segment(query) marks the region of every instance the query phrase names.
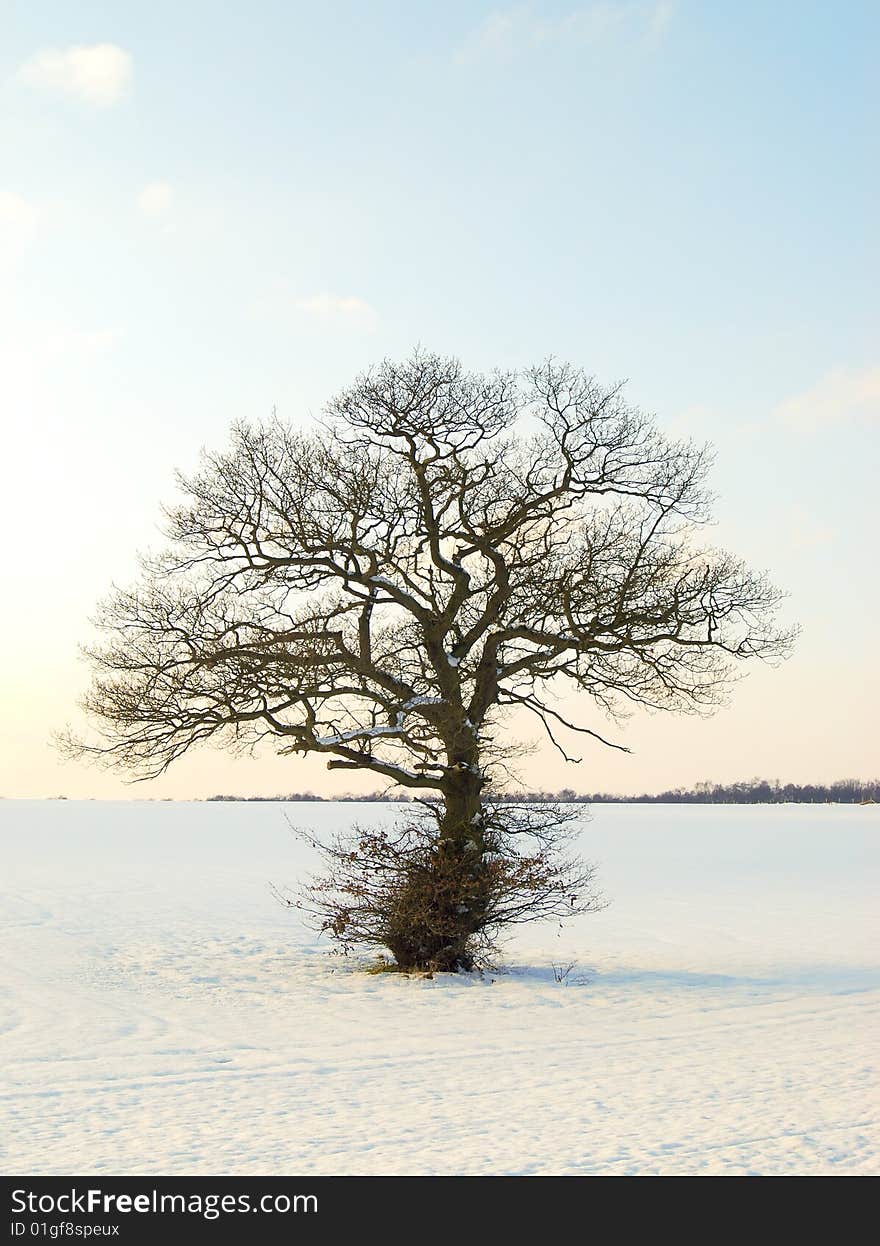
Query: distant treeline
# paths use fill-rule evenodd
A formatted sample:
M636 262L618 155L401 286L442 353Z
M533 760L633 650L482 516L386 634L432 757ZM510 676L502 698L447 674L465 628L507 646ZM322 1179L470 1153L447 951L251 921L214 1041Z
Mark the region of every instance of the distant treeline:
M880 801L880 780L838 780L829 785L781 783L777 780L755 779L751 781L726 784L703 782L692 788L679 787L658 793L633 796L604 793L578 794L568 789L553 793L510 794L513 801L547 799L563 802L608 803L749 804L754 803L859 803Z
M505 793L500 799L514 803L534 803L551 801L567 803L661 803L697 804L806 803L860 803L880 802L880 780L847 779L835 781L829 785L781 783L777 780L754 779L748 782L725 784L702 782L691 788L676 788L659 793L630 796L599 792L584 794L568 789L551 792L536 791ZM391 795L381 793L344 795L325 797L307 792L273 796L248 796L216 795L206 799L213 801L261 801L294 802L330 801L393 803L406 803L411 799L407 794Z

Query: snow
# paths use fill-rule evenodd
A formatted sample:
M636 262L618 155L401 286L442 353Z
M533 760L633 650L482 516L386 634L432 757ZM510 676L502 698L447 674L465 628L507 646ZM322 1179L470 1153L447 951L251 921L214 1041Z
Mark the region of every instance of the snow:
M0 914L3 938L0 1123L8 1173L868 1173L878 1168L876 1041L880 995L876 903L880 878L880 811L875 807L758 807L596 806L581 839L613 904L566 927L529 927L508 946L505 972L424 980L365 974L332 955L269 896L268 883L293 884L314 860L282 816L324 834L353 820L390 819L393 810L374 805L3 801L0 805L4 868Z
M399 736L401 732L400 726L381 725L368 728L362 728L324 737L316 737L316 743L323 746L328 746L363 739L369 739L390 736Z
M395 717L398 728L402 725L408 712L412 709L434 705L443 705L443 698L439 697L425 696L418 696L403 703L397 712Z

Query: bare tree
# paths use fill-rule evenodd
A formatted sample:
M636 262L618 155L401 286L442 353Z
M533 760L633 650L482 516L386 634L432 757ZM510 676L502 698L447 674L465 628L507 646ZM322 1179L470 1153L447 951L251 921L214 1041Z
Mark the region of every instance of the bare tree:
M707 517L706 449L664 439L649 418L578 369L552 361L521 374L467 375L458 362L419 352L402 364L385 362L335 398L317 432L299 432L279 423L235 426L230 451L206 456L200 472L180 479L186 501L166 512L169 550L147 562L138 587L116 591L100 612L108 643L88 651L96 675L84 705L103 729L100 744L69 741L69 748L121 764L139 777L155 777L195 744L214 739L247 748L270 736L282 753L328 754L328 769L370 771L437 803L434 838L423 869L452 869L452 891L467 889L467 899L444 894L444 921L393 948L400 962L453 968L469 963L468 941L485 928L494 903L488 859L499 856L484 803L506 762L501 727L508 707L529 712L568 761L572 732L620 749L592 726L564 717L555 698L566 685L612 716L635 704L680 711L716 706L740 660L782 656L792 638L774 623L779 593L728 554L699 548L694 537ZM562 881L555 899L562 908L570 897ZM447 900L457 915L452 938Z

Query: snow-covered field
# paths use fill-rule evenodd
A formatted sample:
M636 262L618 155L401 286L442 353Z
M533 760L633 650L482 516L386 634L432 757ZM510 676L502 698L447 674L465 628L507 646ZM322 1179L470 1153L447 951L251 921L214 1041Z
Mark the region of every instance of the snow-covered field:
M0 801L2 844L2 1169L9 1173L824 1173L878 1172L880 1111L876 1078L880 981L877 898L880 893L880 807L766 807L596 806L583 834L583 853L596 862L612 906L561 931L545 926L523 932L510 944L503 973L418 980L366 975L334 957L269 896L268 882L293 883L309 865L309 853L287 828L280 805ZM292 818L321 830L350 820L393 816L387 806L287 805ZM563 984L553 975L575 961Z

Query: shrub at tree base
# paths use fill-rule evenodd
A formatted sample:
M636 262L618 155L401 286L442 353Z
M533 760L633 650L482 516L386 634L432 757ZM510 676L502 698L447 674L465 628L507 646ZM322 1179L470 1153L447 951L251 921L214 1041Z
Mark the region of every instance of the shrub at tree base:
M328 844L306 835L323 859L327 872L307 885L299 899L281 896L284 902L304 910L318 929L329 934L345 951L372 946L390 950L399 968L452 971L482 966L497 948L496 940L502 929L539 916L562 918L600 910L606 903L593 886L594 868L566 853L577 826L585 821L583 812L552 805L523 807L487 804L481 818L482 848L466 835L438 837L439 810L429 806L409 812L403 821L384 828L355 827Z

